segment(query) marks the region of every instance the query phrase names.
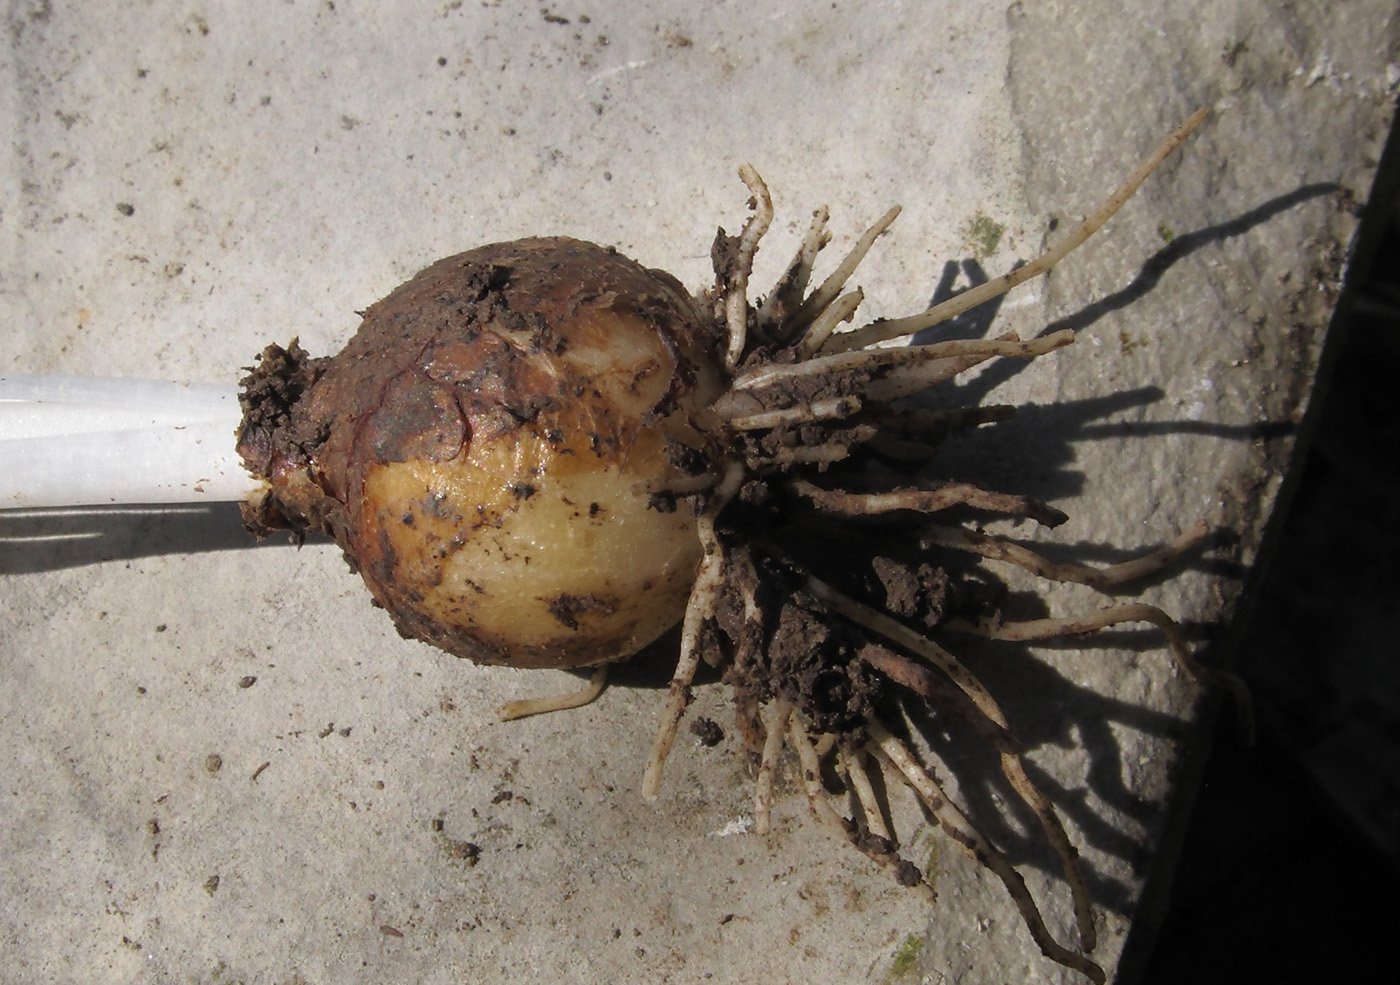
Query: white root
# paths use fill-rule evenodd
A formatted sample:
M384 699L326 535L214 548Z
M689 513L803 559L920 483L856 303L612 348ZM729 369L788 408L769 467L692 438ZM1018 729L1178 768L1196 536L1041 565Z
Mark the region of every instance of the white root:
M1194 658L1175 620L1158 607L1139 602L1106 607L1091 613L1014 622L950 620L946 628L1003 641L1029 641L1080 635L1131 622L1147 622L1162 631L1174 660L1195 680L1229 690L1238 710L1244 735L1254 735L1253 703L1246 684L1235 674L1206 667ZM1017 565L1047 580L1086 585L1101 591L1154 574L1183 555L1207 536L1211 529L1203 520L1161 547L1142 556L1101 569L1051 561L1019 544L959 528L936 526L925 530L929 542Z
M783 750L789 719L793 712L793 704L778 698L765 709L765 739L755 784L755 832L759 835L767 835L771 828L771 812L773 800L773 782L780 756Z
M650 751L642 782L642 796L649 801L655 799L659 792L662 769L676 738L678 727L690 700L690 686L701 658L699 639L704 623L713 618L723 574L723 550L715 533L714 522L717 515L737 492L743 477L743 468L739 463L731 462L726 465L723 479L713 494L705 511L697 519L697 530L704 552L683 620L680 657L669 688L667 705Z
M833 273L802 304L782 326L783 333L795 333L814 321L820 313L837 298L846 282L879 236L890 226L901 211L901 206L893 206L867 230Z
M1022 341L1013 334L991 340L957 340L914 347L874 349L820 356L794 364L767 364L736 375L731 386L738 390L755 389L786 381L838 375L842 373L920 364L946 359L1039 356L1071 343L1075 334L1069 330L1063 330L1044 337ZM952 377L955 371L941 378Z
M867 827L872 834L887 840L892 840L890 830L885 824L882 811L864 764L865 752L859 748L841 749L837 768L844 774L847 784L854 793L860 805Z
M510 721L541 714L581 707L591 703L599 697L605 688L609 671L609 665L602 665L595 669L588 684L583 688L576 691L550 697L519 700L506 703L498 708L496 714L500 721Z
M800 357L804 359L811 358L822 346L835 330L840 323L850 320L864 297L863 291L858 288L838 298L821 313L805 330L795 346Z
M704 491L712 488L720 482L720 477L712 473L706 472L697 475L669 478L642 486L642 491L647 494L656 494L667 493L678 496L691 494Z
M1061 862L1061 870L1069 886L1083 952L1090 952L1095 948L1097 940L1089 888L1078 862L1078 852L1071 842L1051 802L1030 778L1020 757L1011 753L1001 753L1002 771L1015 792L1036 816L1047 839Z
M805 480L793 480L787 485L795 492L811 501L820 509L849 516L871 516L897 511L938 512L959 505L1020 517L1028 517L1048 526L1058 525L1067 519L1065 514L1029 497L992 492L970 483L945 483L929 488L902 488L882 493L859 494L838 490L827 490Z
M861 404L859 397L847 396L822 399L791 407L737 415L729 418L728 424L738 431L769 429L791 424L798 424L849 417L859 411Z
M957 686L992 723L1004 730L1009 730L1005 716L989 692L953 655L934 642L887 615L846 596L814 576L808 575L804 580L804 588L816 599L847 619L923 658L932 664Z
M848 440L835 440L818 445L782 448L769 456L757 457L750 463L757 467L768 467L783 471L793 466L806 464L827 465L846 459L850 454L851 447L873 438L878 432L873 426L863 426L851 430Z
M726 368L732 371L741 359L747 344L747 323L749 311L747 299L747 286L752 267L752 261L760 240L770 225L773 215L771 196L764 182L752 166L745 164L739 168L739 174L753 195L754 213L747 221L740 236L737 255L732 267L724 300L729 337L725 360Z
M798 716L794 715L789 718L789 741L796 750L801 764L804 786L812 809L822 823L837 832L844 840L847 836L846 828L841 817L831 806L822 785L820 758Z
M1208 111L1203 108L1198 110L1156 148L1106 201L1058 244L1029 263L993 280L964 292L920 314L902 318L874 322L859 329L835 336L828 341L826 348L833 352L849 351L904 336L913 335L953 318L1010 290L1028 280L1047 272L1090 237L1120 209L1146 179L1194 130L1205 118Z
M775 290L752 312L746 297L754 254L774 215L768 190L751 166L739 170L752 195L752 215L717 271L720 283L714 310L728 332L724 363L732 375L727 393L707 411L747 461L729 463L696 523L704 553L682 626L681 655L643 779L643 796L652 799L690 697L702 632L715 618L723 578L754 577L754 565L743 549L728 559L716 536L716 520L749 471L770 474L801 465L826 466L844 459L857 446L883 438L914 460L931 453L937 434L921 445L921 424L937 432L1005 418L1006 408L930 412L890 410L879 406L916 393L994 357L1033 358L1070 344L1075 333L1064 330L1024 341L1015 335L890 348L871 346L933 327L1048 271L1101 227L1206 116L1204 109L1194 114L1151 154L1100 207L1056 245L1026 265L916 315L837 332L864 300L860 289L841 294L853 271L900 211L893 208L872 225L831 275L804 299L817 254L830 240L827 211L819 208L793 261ZM760 712L764 733L754 792L755 830L771 830L774 782L785 745L796 750L809 803L820 821L911 882L918 879L914 865L899 856L864 759L866 754L912 789L942 830L1001 880L1043 954L1099 983L1105 974L1095 962L1053 939L1020 873L941 790L929 770L877 720L866 720L863 746L851 747L851 734L812 736L793 702L774 698ZM900 621L843 594L810 574L800 574L800 591L871 635L860 659L927 703L963 716L976 732L996 747L1008 785L1034 815L1062 864L1084 953L1096 945L1092 908L1077 854L1050 800L1032 781L1003 711L986 688L948 651ZM828 488L788 475L786 487L824 512L865 517L902 510L931 514L959 505L1059 524L1065 515L1029 497L1000 494L965 483L924 484L866 494ZM1021 545L957 528L928 528L925 542L1013 563L1051 580L1079 582L1101 590L1152 574L1178 558L1207 535L1203 523L1143 557L1100 569L1052 562ZM948 623L950 628L1010 641L1087 633L1124 622L1146 621L1161 629L1175 658L1192 673L1231 683L1195 663L1174 620L1154 606L1132 603L1077 616L1012 623ZM758 659L763 617L753 590L747 590L736 662ZM822 762L831 752L857 814L849 820L835 809L822 782ZM748 433L850 420L858 421L800 433L801 443L787 445ZM752 352L775 343L789 347L779 359L755 359ZM759 717L752 694L747 698L755 733ZM883 847L864 838L866 832L890 844Z
M830 241L831 235L827 227L830 212L824 206L814 210L811 224L796 255L776 287L759 306L757 315L759 324L771 328L780 325L790 312L794 311L801 305L817 255ZM787 340L779 337L780 342Z
M1196 681L1224 688L1229 691L1240 716L1241 730L1247 738L1252 738L1254 731L1253 702L1246 684L1236 674L1207 667L1196 660L1186 643L1177 622L1160 608L1144 603L1127 603L1077 615L1011 622L989 622L971 623L963 619L952 619L947 624L948 629L996 640L1022 642L1088 634L1117 625L1144 621L1157 628L1166 638L1169 651L1178 665Z

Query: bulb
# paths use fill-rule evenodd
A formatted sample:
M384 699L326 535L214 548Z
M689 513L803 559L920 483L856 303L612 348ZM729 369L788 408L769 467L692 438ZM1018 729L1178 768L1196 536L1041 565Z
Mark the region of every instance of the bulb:
M248 413L240 435L240 453L271 485L254 510L257 525L323 530L335 538L402 633L479 662L524 667L581 667L626 658L681 619L701 554L692 513L657 493L684 479L673 449L701 440L691 417L718 394L714 333L688 293L674 279L597 245L550 237L487 246L436 262L366 311L358 334L332 359L310 359L297 347L270 347L244 388Z

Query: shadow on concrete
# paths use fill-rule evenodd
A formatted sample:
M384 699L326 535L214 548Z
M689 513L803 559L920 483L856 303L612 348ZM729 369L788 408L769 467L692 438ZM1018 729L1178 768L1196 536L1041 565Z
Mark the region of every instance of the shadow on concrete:
M258 542L244 528L237 504L224 502L205 505L136 505L12 511L0 511L0 574L20 574L71 568L116 560L175 554L187 554L240 549L282 543L276 539Z

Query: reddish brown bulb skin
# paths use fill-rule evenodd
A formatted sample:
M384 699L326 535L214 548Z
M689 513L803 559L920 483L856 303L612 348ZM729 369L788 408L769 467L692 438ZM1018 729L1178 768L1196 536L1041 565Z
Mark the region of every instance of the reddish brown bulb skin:
M297 348L271 347L245 386L245 418L238 445L249 467L269 480L269 493L247 511L251 527L322 530L334 536L401 633L479 662L524 667L582 667L625 658L656 638L682 616L700 554L693 519L684 508L665 513L653 507L653 492L681 476L667 454L668 436L694 446L702 441L690 418L719 392L715 330L677 281L594 244L552 237L490 245L434 263L367 311L356 337L333 359L309 359Z

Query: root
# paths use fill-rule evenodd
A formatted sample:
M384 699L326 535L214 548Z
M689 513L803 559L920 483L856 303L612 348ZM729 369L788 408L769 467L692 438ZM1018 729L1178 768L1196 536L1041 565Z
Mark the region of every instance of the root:
M888 841L892 841L890 832L884 821L882 811L864 764L866 753L861 747L851 747L841 749L838 761L838 771L842 773L849 788L855 793L870 833Z
M771 814L773 791L773 782L779 758L782 752L789 719L794 711L791 702L779 699L768 705L765 723L765 739L755 785L755 832L760 835L767 835L771 827Z
M1247 742L1252 742L1255 730L1252 698L1245 682L1234 673L1207 667L1195 659L1176 622L1163 609L1144 603L1128 603L1073 616L1055 617L1007 623L989 620L973 624L964 619L951 619L946 628L1004 641L1029 641L1083 635L1125 623L1146 622L1162 631L1175 662L1197 682L1229 691L1240 717L1240 727ZM937 527L928 531L928 541L1018 565L1048 580L1083 584L1102 591L1158 572L1204 539L1210 528L1202 521L1162 547L1132 560L1101 569L1052 562L1020 545L958 528Z
M1020 757L1009 753L1002 753L1001 761L1003 773L1017 794L1036 816L1042 829L1061 863L1062 872L1070 889L1083 952L1091 952L1096 945L1096 930L1093 923L1092 905L1087 883L1078 862L1078 851L1070 841L1052 804L1030 778Z
M897 773L915 792L947 835L964 849L977 861L991 870L1003 883L1042 953L1056 962L1079 971L1098 984L1105 981L1104 971L1091 960L1059 944L1050 933L1022 877L1010 863L972 824L968 819L946 796L933 778L901 742L878 722L871 720L868 724L871 750L883 755Z
M595 669L587 686L577 691L545 698L526 699L509 702L499 707L496 712L499 721L510 721L545 713L582 707L596 700L605 689L610 666L605 664Z
M781 332L789 335L794 334L815 321L820 313L837 298L846 282L879 236L890 226L901 211L901 207L895 206L890 209L866 231L832 274L800 306L782 325Z
M860 409L862 403L858 397L848 396L817 400L792 407L737 415L729 418L728 422L731 427L739 431L769 429L783 426L850 417Z
M725 318L729 336L725 359L726 368L732 371L738 364L747 346L747 328L749 309L747 298L747 287L752 268L752 261L760 240L768 228L773 217L772 200L766 185L753 167L747 164L740 167L739 174L752 193L754 213L745 224L739 239L736 255L729 269L724 294Z
M811 593L846 618L929 660L965 694L992 725L1009 735L1010 729L1004 714L985 687L946 650L891 617L863 605L839 593L809 575L805 586ZM1070 843L1052 806L1030 779L1025 770L1018 751L1001 746L1002 769L1013 789L1027 806L1035 813L1061 861L1064 874L1073 894L1080 932L1086 950L1092 947L1095 935L1087 886L1078 865L1077 852Z
M788 740L797 752L801 764L803 783L812 809L822 823L838 832L844 838L848 837L847 829L843 820L832 808L822 787L820 758L799 718L794 715L788 719Z
M1008 729L985 715L965 693L931 669L878 644L868 644L858 652L858 657L893 682L911 691L931 707L950 711L999 752L1017 753L1023 751L1023 746Z
M990 340L959 340L912 347L875 349L821 356L793 364L766 364L737 374L731 385L735 390L753 390L779 383L807 378L827 378L847 373L938 362L930 371L941 375L932 382L939 382L976 363L994 357L1029 357L1041 355L1073 342L1074 334L1071 330L1064 330L1024 342L1013 334ZM949 369L955 363L959 368Z
M897 883L910 888L919 887L932 899L934 895L918 867L901 856L884 825L867 779L866 786L870 799L870 809L862 808L867 817L864 825L843 817L832 807L821 780L821 762L834 746L829 733L815 744L795 713L789 720L788 742L797 751L802 769L804 786L811 809L821 823L882 866L893 870ZM858 768L864 777L863 767Z
M904 512L930 515L961 506L1058 526L1066 515L1034 498L992 492L970 483L908 483L892 489L857 483L857 492L816 476L860 450L916 463L931 456L944 434L1011 416L1011 408L895 409L889 405L996 357L1035 358L1073 342L1070 330L1024 340L1015 335L901 347L875 347L878 343L926 330L1046 272L1097 231L1204 118L1200 110L1163 142L1104 203L1065 238L1030 263L916 315L837 332L864 300L859 288L843 293L854 271L900 210L893 208L869 228L826 281L806 295L817 255L830 241L827 210L819 209L781 282L754 311L747 294L755 253L773 217L771 196L753 167L740 168L753 210L738 237L716 240L713 316L723 328L728 390L696 418L707 462L724 463L720 477L698 463L657 494L697 493L706 497L695 526L704 552L682 622L681 653L643 776L642 796L653 799L686 708L699 660L730 661L741 731L748 749L760 751L754 790L755 829L771 830L775 780L786 745L797 753L810 806L819 820L911 886L926 882L916 866L899 855L864 757L912 788L934 823L1000 879L1044 955L1101 983L1105 973L1095 962L1054 940L1021 874L945 795L929 770L872 715L875 674L906 689L928 708L955 715L997 751L1007 783L1032 814L1058 857L1071 894L1082 952L1095 946L1092 907L1078 856L1050 799L1032 781L1004 713L987 689L946 649L898 619L846 595L782 558L781 546L765 545L772 487L756 482L720 542L718 518L747 480L773 477L820 512L850 518ZM1142 557L1101 569L1054 563L1022 545L954 527L930 526L924 542L1018 565L1049 580L1083 583L1102 591L1157 572L1197 544L1208 533L1204 523ZM1024 640L1086 633L1124 622L1146 621L1162 630L1175 659L1195 676L1232 684L1197 664L1174 621L1155 606L1133 603L1075 617L1003 624L948 621L951 628L999 639ZM778 637L768 591L757 590L759 570L778 575L806 620L815 608L848 624L831 635ZM825 696L843 693L819 675L835 671L858 683L859 697L836 716L814 699L818 680ZM853 816L845 818L822 783L822 765L833 754ZM809 528L779 525L770 535L778 543ZM787 652L798 648L813 662L795 670ZM754 542L782 569L755 564ZM804 510L801 521L821 523Z
M927 513L939 512L958 505L1014 516L1031 518L1044 525L1054 527L1068 519L1064 513L1030 497L995 493L970 483L944 483L931 488L902 488L883 493L863 494L823 489L806 480L795 480L789 483L789 488L813 502L819 509L849 516L868 516L903 510Z
M854 331L835 336L827 342L827 351L845 352L904 336L912 335L949 320L1012 289L1025 281L1047 272L1090 237L1120 209L1146 179L1194 130L1206 117L1207 109L1199 109L1157 147L1104 203L1058 244L1034 260L996 279L964 292L918 315L875 322Z
M701 657L700 634L704 623L714 617L723 574L723 552L713 528L716 516L737 492L743 477L743 467L733 462L726 464L724 476L704 512L697 519L697 529L704 552L682 624L680 657L669 688L667 705L650 751L642 782L642 796L649 801L655 799L659 792L662 769L675 740L679 724L690 701L690 688Z
M1046 618L1012 622L983 621L975 624L962 619L949 620L948 628L1002 641L1030 641L1088 634L1117 625L1134 622L1148 622L1162 631L1175 658L1192 677L1201 677L1206 671L1190 654L1176 622L1158 607L1143 603L1129 603L1071 616Z
M801 305L813 268L817 254L830 242L831 235L827 228L829 212L825 206L813 211L812 222L798 252L775 288L758 307L757 319L759 326L778 326ZM787 337L778 337L773 340L784 344L791 338Z
M800 358L805 359L811 358L821 347L832 334L840 323L850 320L864 297L863 291L858 288L839 298L823 310L820 316L809 325L795 345L795 349Z
M996 640L1021 642L1083 635L1125 623L1146 622L1160 630L1166 638L1169 650L1177 664L1197 682L1222 688L1230 693L1240 716L1241 729L1251 742L1255 731L1252 701L1247 685L1236 674L1208 667L1195 660L1176 622L1160 608L1144 603L1128 603L1078 615L1011 622L983 621L975 624L962 619L949 620L946 628Z
M682 496L704 491L712 488L720 482L720 477L708 472L704 472L697 475L670 478L654 484L648 484L644 488L647 495L669 494L675 496Z
M948 652L933 641L909 628L892 617L849 598L813 576L809 575L803 581L803 589L837 613L854 623L925 659L945 675L973 704L989 722L1004 731L1009 731L1007 721L1000 708L985 687Z
M934 410L913 408L894 410L877 403L868 416L876 421L880 431L870 442L871 449L883 458L893 461L915 463L926 461L933 457L941 440L952 431L992 422L1007 420L1014 416L1015 409L1005 405Z
M1048 580L1060 582L1083 584L1101 591L1157 573L1202 541L1210 532L1209 526L1202 521L1161 547L1138 558L1104 568L1092 568L1079 565L1053 562L1017 543L956 527L932 527L925 530L925 539L929 543L977 554L990 559L1012 563Z
M797 465L829 465L846 459L851 453L852 447L870 441L878 435L878 429L871 425L862 425L835 436L829 441L819 444L780 448L768 455L755 455L746 463L757 471L786 471Z

